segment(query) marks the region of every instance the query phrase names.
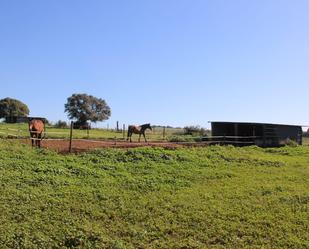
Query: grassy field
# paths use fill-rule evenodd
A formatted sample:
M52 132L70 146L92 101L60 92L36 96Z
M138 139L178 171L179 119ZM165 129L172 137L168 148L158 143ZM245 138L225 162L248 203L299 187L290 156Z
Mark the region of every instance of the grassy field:
M164 133L163 131L163 127L155 127L152 131L146 130L146 136L149 141L162 141L164 140L174 142L189 142L200 141L201 135L184 135L184 130L181 128L166 128ZM90 139L97 140L95 139L112 140L123 140L128 135L126 130L124 135L122 131L118 132L114 130L110 129L101 129L81 130L77 129L73 131L73 139ZM5 138L9 137L14 138L29 138L28 124L12 124L0 123L0 138ZM70 133L70 129L66 128L57 128L50 126L46 126L46 131L45 138L58 138L69 139ZM309 137L303 137L303 145L309 145ZM133 141L137 141L139 136L135 134L131 137ZM208 131L208 135L210 135L210 131ZM141 141L143 141L143 137L141 137Z
M126 150L114 149L98 150L78 155L59 155L52 151L31 149L14 141L0 140L0 248L184 248L309 248L309 147L285 147L274 149L263 149L255 147L237 148L229 146L217 146L171 150L156 148L142 148Z
M92 129L88 131L76 129L77 130L73 130L73 138L78 139L123 139L123 132L119 131L120 132L110 129ZM165 128L165 134L163 134L163 127L156 127L151 131L147 130L146 133L147 138L152 141L156 141L166 139L170 139L182 137L183 140L192 140L192 136L184 136L178 135L183 133L183 129L169 128ZM0 138L13 137L29 137L28 124L21 123L19 124L12 124L0 123ZM46 138L69 138L70 134L70 129L66 128L55 128L51 126L46 126ZM136 142L138 138L138 135L133 135L132 138ZM125 139L127 135L127 131L125 131Z
M303 140L303 145L307 145L308 147L309 143L309 137L304 137Z

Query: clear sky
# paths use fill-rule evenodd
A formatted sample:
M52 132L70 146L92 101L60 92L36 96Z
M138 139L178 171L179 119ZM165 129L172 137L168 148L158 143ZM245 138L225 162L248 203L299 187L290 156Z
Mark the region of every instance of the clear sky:
M68 120L63 108L67 98L74 93L86 93L105 99L113 111L110 119L98 125L113 127L117 120L121 123L146 123L177 126L198 125L208 127L208 120L227 121L249 121L300 124L309 124L308 102L309 88L309 0L235 0L231 1L225 0L111 0L82 0L36 0L0 0L0 98L9 97L19 99L28 105L32 116L43 116L52 121Z

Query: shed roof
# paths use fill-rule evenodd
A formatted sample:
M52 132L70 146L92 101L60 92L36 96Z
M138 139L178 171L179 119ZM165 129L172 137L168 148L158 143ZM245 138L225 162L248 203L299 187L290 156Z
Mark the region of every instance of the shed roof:
M224 121L208 121L209 123L213 123L230 124L239 124L256 125L270 125L281 126L285 126L302 127L309 127L308 125L299 125L283 124L267 123L251 122L240 122Z

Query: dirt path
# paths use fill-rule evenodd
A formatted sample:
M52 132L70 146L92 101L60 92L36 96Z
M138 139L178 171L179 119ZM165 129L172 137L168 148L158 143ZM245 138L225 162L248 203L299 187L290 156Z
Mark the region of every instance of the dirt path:
M93 140L77 139L72 141L72 152L82 152L98 148L124 148L147 147L155 147L172 148L176 148L183 147L183 145L175 143L167 142L146 142L148 143L142 142L134 142L130 143L126 141L113 141ZM55 140L52 139L48 140L42 140L41 145L44 148L54 150L60 153L67 153L69 150L69 140L55 139ZM21 142L30 146L32 145L29 139L22 139Z

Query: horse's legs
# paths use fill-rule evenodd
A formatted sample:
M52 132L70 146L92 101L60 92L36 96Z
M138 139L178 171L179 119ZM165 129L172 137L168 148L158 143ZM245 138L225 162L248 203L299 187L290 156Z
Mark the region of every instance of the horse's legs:
M41 134L38 134L37 139L38 139L37 142L37 147L40 148L41 148Z
M131 139L133 132L128 129L127 138L127 142L130 138L130 142L132 142L132 139Z
M140 142L141 134L140 132L138 141Z
M131 143L132 141L131 136L132 138L132 132L129 133L128 131L128 137L127 141L129 138Z
M39 135L36 135L35 138L35 146L38 147L38 141L39 143L38 136Z
M129 139L131 143L132 141L131 139L132 133L128 131L127 138L127 142Z
M146 143L147 141L145 134L144 132L143 134L145 141Z

